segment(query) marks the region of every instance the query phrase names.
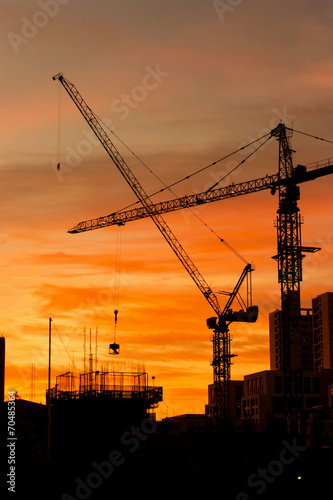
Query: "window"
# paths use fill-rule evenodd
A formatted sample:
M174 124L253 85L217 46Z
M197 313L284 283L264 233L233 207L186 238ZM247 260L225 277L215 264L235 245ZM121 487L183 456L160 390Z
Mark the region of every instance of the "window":
M316 378L313 378L313 393L315 394L319 394L320 392L320 381L318 377L314 377Z
M248 385L247 389L248 395L251 395L252 394L252 390L250 389L252 389L251 380L248 380L247 383L247 387Z
M275 393L282 393L282 376L275 376Z
M283 413L283 398L281 397L273 397L272 400L273 413L275 414L279 413Z
M303 385L304 393L308 394L311 393L311 390L310 377L304 377L303 380Z
M238 403L240 401L243 394L243 387L239 385L239 386L237 385L235 389L235 398Z
M250 416L250 414L249 401L247 400L243 400L243 417L246 418Z
M308 408L312 408L318 406L320 406L322 403L322 401L320 397L308 397L310 398L306 398L306 407Z

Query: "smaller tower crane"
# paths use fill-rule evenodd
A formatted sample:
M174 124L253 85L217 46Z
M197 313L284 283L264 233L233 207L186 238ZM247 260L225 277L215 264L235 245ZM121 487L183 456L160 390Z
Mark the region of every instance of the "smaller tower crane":
M246 322L251 323L256 322L258 315L258 306L252 306L252 285L251 274L254 268L251 264L247 263L233 291L231 292L219 292L229 296L227 303L218 318L214 317L207 319L207 327L214 330L213 341L213 360L212 364L213 368L216 399L216 410L214 415L219 422L223 419L229 419L230 404L229 403L229 394L231 358L237 355L231 353L230 347L231 345L229 326L232 322ZM233 311L231 307L234 301L239 295L240 288L246 277L248 281L247 286L247 299L246 306L243 300L241 304L242 308L238 311Z

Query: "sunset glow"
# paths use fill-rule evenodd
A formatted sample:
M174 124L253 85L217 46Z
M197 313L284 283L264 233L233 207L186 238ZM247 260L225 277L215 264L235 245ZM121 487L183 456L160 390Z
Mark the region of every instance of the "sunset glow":
M73 0L55 5L52 16L41 5L45 2L2 1L2 70L1 173L2 226L0 230L1 254L1 305L0 332L6 339L6 393L13 388L23 398L45 403L48 368L48 320L52 317L52 386L57 375L72 369L83 370L84 329L92 332L92 349L95 356L95 335L98 331L98 361L101 366L144 366L156 385L163 386L164 395L157 416L204 412L208 385L213 382L211 333L206 326L206 319L215 314L150 219L74 235L66 231L78 222L109 214L135 203L136 198L64 90L52 78L58 71L75 84L93 111L113 128L110 136L147 192L152 194L188 175L189 179L153 197L154 202L206 190L221 178L223 186L278 172L278 143L274 138L231 173L254 148L243 150L222 162L217 161L267 133L281 122L293 128L294 164L306 165L333 157L331 28L332 6L327 2L290 2L287 13L283 2L241 1L221 18L212 2L193 1L99 2ZM255 324L231 324L232 352L237 354L232 367L232 379L242 379L247 374L269 368L268 313L281 306L276 262L272 258L277 252L275 220L279 196L263 191L164 215L166 221L214 291L232 291L245 264L218 239L222 238L256 268L253 274L253 300L261 312ZM310 307L313 296L333 290L332 175L301 185L302 244L321 248L320 252L307 255L303 262L302 307ZM109 356L108 347L114 338L114 308L119 310L116 338L121 347L119 357ZM218 163L196 175L189 175L214 162ZM223 308L226 296L218 294Z

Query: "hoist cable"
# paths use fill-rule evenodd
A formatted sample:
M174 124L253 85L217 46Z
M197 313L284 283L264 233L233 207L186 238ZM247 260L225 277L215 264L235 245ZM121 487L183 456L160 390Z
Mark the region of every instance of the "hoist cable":
M73 366L77 372L77 369L74 363L74 359L72 359L67 349L66 345L65 345L61 336L54 322L54 320L52 320L52 322L59 337L69 357Z
M307 133L303 132L293 129L287 127L288 129L293 131L294 132L310 137L318 140L333 144L333 141L323 138Z
M260 145L223 178L217 184L221 182L226 177L235 170L264 145L271 137L270 133L265 134L259 138L239 148L233 152L208 165L170 185L166 185L163 180L158 177L147 165L144 161L139 158L113 131L108 125L107 125L94 113L95 117L109 130L138 161L165 187L149 196L153 196L166 190L168 190L177 198L179 197L170 189L177 184L197 174L243 150L266 137L268 138ZM248 262L235 250L229 245L205 222L190 208L187 209L205 226L223 243L236 255L244 262ZM122 210L125 210L138 203L138 201ZM116 327L116 315L115 317L115 329ZM115 304L115 311L117 308Z
M121 143L152 175L164 186L163 188L150 194L149 197L152 197L167 190L169 190L176 198L180 198L170 189L184 181L189 179L194 176L215 165L239 152L243 150L267 136L271 137L270 133L265 134L259 138L245 145L217 160L207 165L192 173L169 185L168 185L153 172L144 161L133 152L114 132L110 127L106 124L94 113L96 119L100 121ZM133 203L114 213L126 210L138 204L139 200Z
M271 137L271 134L266 134L266 136L268 135L270 136L252 152L238 164L229 172L223 177L209 188L206 192L208 192L215 188L218 184L219 184L227 177L238 168L247 160L254 154L262 147L264 146Z
M57 119L57 148L56 157L57 167L58 171L60 169L61 161L61 94L62 96L61 89L61 85L59 81L58 90L58 98Z
M114 313L115 317L114 330L114 343L116 343L117 320L119 303L120 289L120 281L121 259L121 238L122 234L120 225L117 230L116 253L115 264L115 278L114 289L115 287L114 294Z

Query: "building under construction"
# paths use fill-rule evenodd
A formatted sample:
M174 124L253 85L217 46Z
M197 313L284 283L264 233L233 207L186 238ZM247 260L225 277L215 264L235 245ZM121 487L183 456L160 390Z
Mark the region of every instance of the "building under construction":
M162 398L162 387L148 386L148 374L144 371L137 370L128 372L122 371L94 371L79 373L67 372L56 377L56 386L50 390L50 398L51 406L65 409L69 405L83 408L85 405L104 406L112 408L116 415L126 412L142 414L144 416L147 411L155 409Z
M124 455L130 443L138 437L132 438L132 432L138 432L140 437L148 437L143 433L155 429L156 423L155 409L162 398L162 387L149 386L148 381L148 374L139 368L131 371L122 371L118 369L89 371L80 373L68 372L57 376L55 386L46 392L46 398L50 405L50 456L55 468L52 473L65 479L60 493L73 487L73 477L79 476L94 460L98 463L105 461L113 450L120 450ZM126 458L126 467L122 467L113 482L123 480L123 475L131 469L131 460ZM65 477L69 480L67 487Z
M162 399L162 387L148 386L148 374L143 370L138 369L130 371L113 370L109 371L90 371L81 373L67 372L56 377L56 385L50 391L50 404L52 409L53 427L57 435L57 429L62 433L71 427L70 420L72 423L71 436L84 434L88 439L100 431L105 437L127 425L128 426L141 422L146 418L157 419L154 411ZM48 394L47 390L46 399L48 403Z
M162 399L162 387L148 386L148 374L145 370L143 365L131 363L121 364L116 363L98 364L97 352L98 344L96 327L95 342L95 357L92 352L92 333L90 328L89 337L89 353L86 352L86 328L83 329L84 337L83 370L77 370L73 362L73 369L57 376L55 385L52 389L49 379L49 387L46 393L46 401L53 413L57 413L59 422L69 412L82 420L89 418L93 420L99 412L109 416L106 423L116 425L117 420L126 421L128 416L131 420L144 418L149 414L150 418L155 418L154 410ZM52 319L50 317L50 337Z

